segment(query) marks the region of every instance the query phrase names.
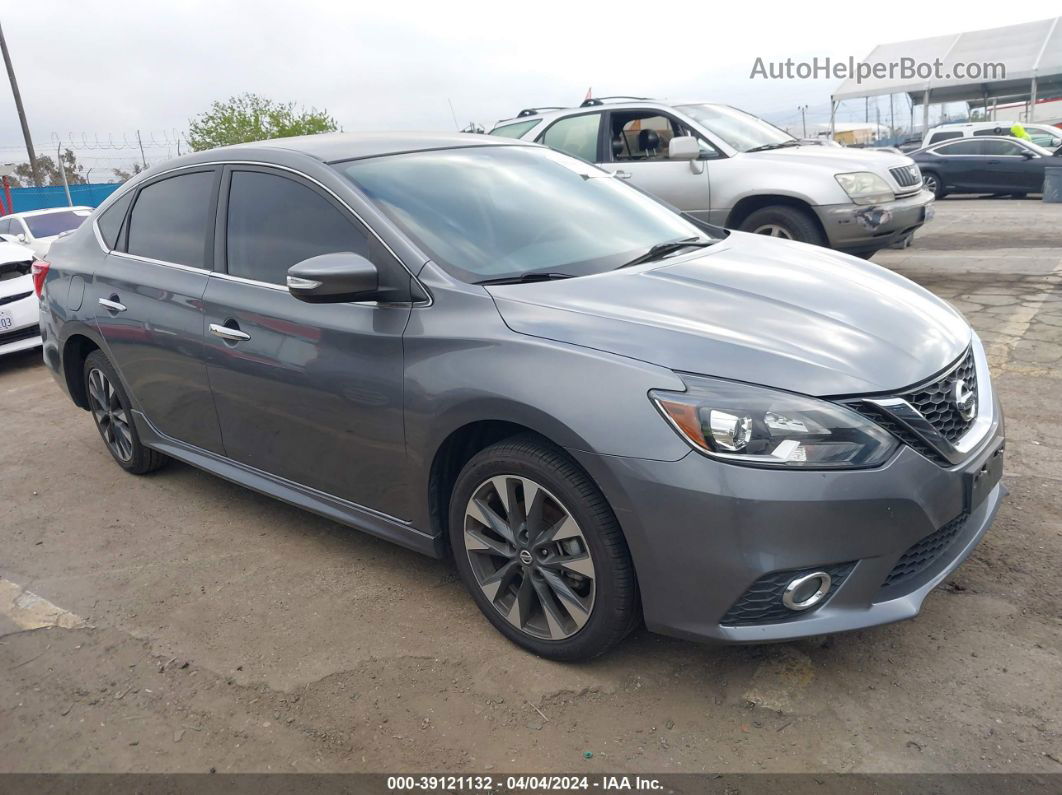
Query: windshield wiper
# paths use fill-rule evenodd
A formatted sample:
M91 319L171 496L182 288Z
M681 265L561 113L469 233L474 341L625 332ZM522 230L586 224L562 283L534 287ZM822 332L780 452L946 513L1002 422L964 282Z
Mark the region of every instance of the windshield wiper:
M654 245L648 251L632 260L621 265L617 269L629 267L662 258L666 255L688 247L701 248L711 246L719 241L713 240L704 240L694 237L666 242Z
M528 272L521 275L488 279L475 282L475 284L482 285L498 285L530 283L574 278L569 274L554 272Z
M744 151L748 153L773 150L776 149L796 146L800 146L801 142L798 140L793 140L776 143L771 143L751 148Z

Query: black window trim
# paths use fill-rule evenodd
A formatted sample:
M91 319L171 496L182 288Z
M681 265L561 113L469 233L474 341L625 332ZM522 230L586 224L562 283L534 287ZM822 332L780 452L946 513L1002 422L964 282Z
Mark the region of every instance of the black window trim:
M612 153L610 132L612 124L612 116L616 114L637 113L651 114L665 118L675 127L688 129L692 136L708 145L716 152L716 156L706 158L698 157L697 162L727 159L728 155L688 123L683 121L667 111L655 108L637 107L633 108L611 108L607 113L606 123L601 126L605 143L604 153L607 159L599 162L612 163L616 164L650 162L675 162L668 159L643 161L627 160L615 160Z

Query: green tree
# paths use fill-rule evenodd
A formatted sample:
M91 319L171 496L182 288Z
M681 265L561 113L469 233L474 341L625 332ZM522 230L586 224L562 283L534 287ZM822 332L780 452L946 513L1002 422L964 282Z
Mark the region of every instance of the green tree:
M49 156L38 153L36 157L37 168L44 186L57 186L63 184L62 176L55 160ZM74 153L71 149L67 149L62 152L62 163L65 170L68 184L86 184L87 180L84 175L84 167L78 163ZM13 187L34 186L33 173L29 162L24 162L15 167L13 176L9 178L9 184Z
M188 141L194 151L200 151L220 146L275 138L335 131L339 129L334 118L325 111L297 109L294 103L279 103L252 93L245 93L221 102L215 100L210 109L189 121Z
M139 163L134 162L131 167L131 169L113 168L112 170L113 174L120 182L124 182L145 170L143 166Z

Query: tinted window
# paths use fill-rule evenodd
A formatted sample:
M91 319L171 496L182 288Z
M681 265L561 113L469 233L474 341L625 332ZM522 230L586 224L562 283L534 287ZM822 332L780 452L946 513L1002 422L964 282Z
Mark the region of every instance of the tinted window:
M983 141L968 139L939 147L934 150L935 153L943 155L976 155L981 153L981 148Z
M201 268L205 266L207 232L212 220L209 216L215 175L212 171L190 173L168 178L146 186L139 193L129 219L128 253L163 261Z
M368 244L365 232L323 196L303 184L282 176L259 172L236 171L232 173L227 216L227 265L229 274L275 284L285 284L287 269L300 261L326 253L349 252L368 256Z
M986 140L981 142L981 154L996 156L1020 156L1025 149L1015 142L1002 140Z
M496 128L490 131L490 135L513 138L521 138L524 134L535 126L540 123L540 119L533 120L504 125Z
M941 132L932 134L929 142L930 144L952 139L957 138L961 138L963 134L959 131L952 132Z
M973 136L984 136L1009 135L1009 128L994 127L996 128L987 128L975 131L974 130Z
M469 281L515 276L532 271L547 271L579 276L614 268L647 251L655 243L704 236L698 228L659 203L595 167L565 155L536 147L508 146L481 146L361 159L338 167L434 260L457 277Z
M598 136L601 114L591 113L559 120L547 129L540 142L553 148L593 163L597 158Z
M103 212L97 220L97 225L105 244L108 249L115 249L118 238L127 210L132 198L133 191L129 191L123 196L115 201L107 210Z
M77 228L85 219L86 215L66 210L50 213L25 217L24 220L34 238L51 237Z

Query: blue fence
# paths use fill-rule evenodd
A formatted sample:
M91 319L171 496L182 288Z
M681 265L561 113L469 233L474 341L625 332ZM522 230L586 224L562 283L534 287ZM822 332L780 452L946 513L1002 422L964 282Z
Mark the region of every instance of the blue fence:
M68 204L64 186L57 186L14 188L10 190L14 212L67 206ZM119 187L121 183L101 183L69 185L70 195L74 205L95 207L102 203L107 197Z

